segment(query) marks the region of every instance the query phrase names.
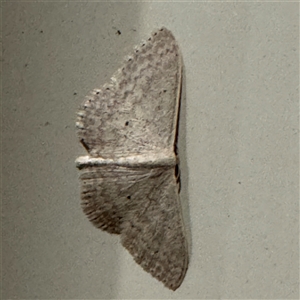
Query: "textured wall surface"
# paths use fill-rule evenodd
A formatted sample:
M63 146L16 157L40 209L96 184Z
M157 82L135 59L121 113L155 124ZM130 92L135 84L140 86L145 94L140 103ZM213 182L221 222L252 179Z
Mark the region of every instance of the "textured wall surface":
M190 2L138 3L49 3L9 2L2 5L2 143L2 299L216 299L299 299L299 106L299 3L195 3ZM179 137L179 151L181 162L181 196L188 233L190 256L189 268L181 287L175 292L170 291L135 264L130 254L121 246L118 236L113 236L94 228L81 211L79 175L74 162L75 158L86 153L78 141L75 130L76 111L89 92L105 83L121 64L124 56L154 29L164 26L173 32L183 54L184 76Z

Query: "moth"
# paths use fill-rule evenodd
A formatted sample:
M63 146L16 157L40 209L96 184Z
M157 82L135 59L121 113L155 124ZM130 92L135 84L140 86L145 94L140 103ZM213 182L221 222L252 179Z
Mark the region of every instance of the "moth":
M172 33L164 27L153 32L147 40L136 46L131 54L127 56L123 65L102 88L95 89L86 98L78 113L76 124L79 140L89 154L76 159L76 166L80 171L82 208L87 217L96 227L113 234L120 235L122 245L126 248L140 266L171 290L175 290L181 285L188 267L188 250L179 196L179 183L178 158L176 145L181 91L182 71L182 59L178 45Z

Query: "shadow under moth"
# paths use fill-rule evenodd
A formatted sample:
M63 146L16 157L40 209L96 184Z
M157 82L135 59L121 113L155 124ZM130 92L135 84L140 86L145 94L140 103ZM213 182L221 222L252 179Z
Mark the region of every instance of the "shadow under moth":
M102 88L95 89L86 98L77 115L76 127L80 141L89 154L76 159L76 166L80 171L82 208L87 217L96 227L113 234L119 234L123 245L142 268L170 289L175 290L181 285L188 267L188 250L179 196L179 184L178 159L176 147L181 90L182 70L182 59L176 40L170 31L163 27L153 32L150 38L134 49L131 55L127 56L123 65Z

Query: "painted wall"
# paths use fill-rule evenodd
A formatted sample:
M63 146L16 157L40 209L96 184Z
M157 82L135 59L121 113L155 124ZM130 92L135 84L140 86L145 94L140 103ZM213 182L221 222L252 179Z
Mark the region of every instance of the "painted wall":
M11 2L2 4L3 55L2 60L2 256L3 283L2 292L4 299L148 299L251 299L297 299L299 294L299 126L298 122L299 46L299 3L243 3L157 2L131 3ZM184 62L184 78L179 136L179 152L181 160L181 196L190 247L190 265L182 286L175 292L170 291L135 264L131 256L121 245L118 238L96 229L89 223L80 208L80 187L74 159L86 151L78 142L75 130L76 111L89 91L104 84L120 65L124 56L154 29L165 26L173 32L182 51Z

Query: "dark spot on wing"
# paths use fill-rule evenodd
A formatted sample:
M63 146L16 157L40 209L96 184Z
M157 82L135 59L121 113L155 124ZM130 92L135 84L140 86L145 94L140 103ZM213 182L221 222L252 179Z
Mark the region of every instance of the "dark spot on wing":
M89 147L85 142L84 139L81 139L80 141L84 148L85 148L88 152L90 148Z

